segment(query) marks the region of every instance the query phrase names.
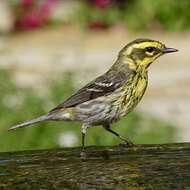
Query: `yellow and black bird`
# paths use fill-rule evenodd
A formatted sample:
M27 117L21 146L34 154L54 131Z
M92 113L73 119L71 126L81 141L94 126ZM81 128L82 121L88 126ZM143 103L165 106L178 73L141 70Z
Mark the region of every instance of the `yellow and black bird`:
M153 61L163 54L179 51L176 49L167 47L162 43L158 41L147 39L136 39L125 46L119 53L117 60L107 72L89 83L79 90L74 94L47 114L40 117L14 126L9 129L12 130L45 121L77 121L82 123L81 133L82 131L82 146L84 149L85 136L87 128L98 125L102 125L103 128L117 136L127 144L132 146L132 143L128 139L123 137L111 129L111 124L127 114L136 106L143 96L147 86L148 80L148 68Z

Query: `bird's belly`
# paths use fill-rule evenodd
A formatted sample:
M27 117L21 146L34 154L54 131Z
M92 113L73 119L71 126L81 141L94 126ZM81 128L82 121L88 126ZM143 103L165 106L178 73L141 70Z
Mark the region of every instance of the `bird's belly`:
M81 121L79 122L87 123L91 125L100 125L108 123L111 123L119 119L119 107L113 104L114 101L116 101L116 97L117 95L112 96L114 95L110 96L94 99L96 100L89 101L81 104L76 107L75 112L76 120Z

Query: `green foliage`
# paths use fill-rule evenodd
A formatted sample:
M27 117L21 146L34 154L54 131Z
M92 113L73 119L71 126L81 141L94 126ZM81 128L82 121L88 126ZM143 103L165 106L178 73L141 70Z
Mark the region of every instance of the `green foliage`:
M9 132L7 130L10 126L39 116L49 111L49 110L72 94L74 90L71 73L64 73L63 77L59 77L49 82L49 92L42 95L37 94L35 90L18 88L11 77L11 73L1 70L0 73L0 151L10 151L30 149L40 149L58 147L62 144L60 136L67 134L73 134L77 140L72 146L80 146L81 140L80 125L72 122L46 122L33 126ZM140 115L140 114L133 113L116 124L115 123L113 128L124 136L129 137L137 143L159 143L170 142L175 139L175 129L169 125L151 118ZM111 145L120 143L120 141L114 136L106 131L101 127L95 127L88 130L87 141L87 145Z
M116 24L116 23L120 18L120 13L117 8L112 7L111 9L106 9L102 11L102 10L96 8L92 8L89 4L84 4L79 10L76 15L76 19L77 23L79 21L83 26L87 26L89 23L98 22L100 21L108 25L109 26Z
M87 26L92 22L96 21L105 23L109 25L113 25L117 23L123 23L127 29L138 31L148 30L155 29L164 29L170 31L174 31L190 29L189 21L190 19L190 13L189 9L190 5L190 1L188 0L179 1L175 0L159 0L155 1L149 0L135 0L132 1L128 0L122 2L122 6L111 6L105 9L98 9L86 3L85 2L77 14L76 19L80 24L82 23Z

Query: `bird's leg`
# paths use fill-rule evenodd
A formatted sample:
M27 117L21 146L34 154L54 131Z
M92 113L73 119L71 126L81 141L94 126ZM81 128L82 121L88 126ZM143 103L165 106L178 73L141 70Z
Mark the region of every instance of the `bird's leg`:
M81 131L82 135L82 150L86 149L85 148L85 137L88 126L88 125L83 124L82 127Z
M107 125L103 125L104 129L105 129L118 137L123 141L124 141L126 145L130 146L134 146L134 144L128 139L123 137L116 132L112 130L110 125L108 123Z

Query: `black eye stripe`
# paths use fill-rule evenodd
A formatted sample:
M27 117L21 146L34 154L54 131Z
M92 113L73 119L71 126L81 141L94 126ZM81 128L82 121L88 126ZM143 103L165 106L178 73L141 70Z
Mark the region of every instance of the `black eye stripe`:
M151 53L157 50L156 49L155 47L146 47L145 50L146 52Z
M135 60L137 59L142 60L147 57L153 57L157 54L159 53L159 49L158 48L149 46L150 47L142 48L133 48L131 53L130 56L131 58Z

